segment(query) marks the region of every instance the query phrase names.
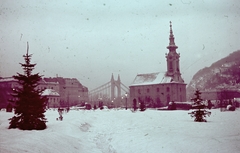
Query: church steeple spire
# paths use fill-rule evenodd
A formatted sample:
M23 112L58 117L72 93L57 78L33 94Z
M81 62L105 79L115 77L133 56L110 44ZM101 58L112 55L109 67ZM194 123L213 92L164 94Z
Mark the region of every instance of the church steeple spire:
M167 50L168 49L171 51L173 51L177 49L179 47L175 45L174 37L172 27L172 23L170 20L170 31L169 42L169 46L167 46Z
M167 76L171 76L172 77L172 81L179 82L184 82L182 78L181 79L180 67L179 62L180 54L176 52L176 49L179 47L175 45L174 37L172 27L172 23L170 20L170 29L169 42L169 46L168 44L167 49L170 51L166 54L167 66L167 70L166 74Z

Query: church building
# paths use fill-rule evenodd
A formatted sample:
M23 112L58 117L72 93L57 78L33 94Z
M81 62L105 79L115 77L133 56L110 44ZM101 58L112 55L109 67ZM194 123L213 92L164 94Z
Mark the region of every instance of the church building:
M179 60L180 58L180 53L177 53L176 50L179 47L175 45L174 37L172 29L172 25L170 21L170 29L169 44L166 48L170 51L166 53L167 71L165 72L160 72L144 74L138 74L135 78L133 82L129 87L130 87L130 99L132 103L134 99L136 99L138 103L143 102L144 102L147 107L158 107L167 106L169 102L173 101L176 102L185 102L186 100L186 85L184 82L183 78L181 77Z

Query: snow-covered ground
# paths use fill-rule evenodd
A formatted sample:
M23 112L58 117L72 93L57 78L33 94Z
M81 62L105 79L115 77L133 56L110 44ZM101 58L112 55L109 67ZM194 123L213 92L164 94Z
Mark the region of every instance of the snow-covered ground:
M45 113L48 120L47 124L48 128L42 131L23 131L16 129L8 129L8 119L13 116L13 113L0 112L0 152L3 153L39 152L44 153L52 153L54 152L69 153L134 153L138 152L145 153L166 153L204 153L202 152L210 153L230 153L240 152L240 109L233 112L221 112L218 110L211 110L212 115L206 119L209 121L205 123L194 122L188 113L190 111L167 111L147 110L144 112L137 112L133 113L129 110L98 110L94 111L82 110L72 110L68 113L63 114L63 121L58 121L55 119L59 116L57 111L50 110Z

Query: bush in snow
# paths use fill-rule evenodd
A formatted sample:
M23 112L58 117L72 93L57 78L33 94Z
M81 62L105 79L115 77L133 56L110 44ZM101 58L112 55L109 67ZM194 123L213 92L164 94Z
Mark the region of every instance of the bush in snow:
M168 110L176 110L176 103L175 105L174 101L170 102L169 101Z
M140 111L145 111L146 109L146 107L143 101L141 102L140 103L140 107L139 105Z
M228 105L227 108L228 111L235 111L235 107L231 105Z

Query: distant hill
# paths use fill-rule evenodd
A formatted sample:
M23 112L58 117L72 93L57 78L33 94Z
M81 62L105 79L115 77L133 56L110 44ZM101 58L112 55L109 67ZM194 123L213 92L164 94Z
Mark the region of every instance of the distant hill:
M188 98L192 96L194 92L197 88L201 91L203 91L214 90L223 88L232 89L240 89L240 50L239 50L230 54L226 57L217 61L217 62L213 63L210 67L206 67L200 70L195 74L190 82L187 87Z

